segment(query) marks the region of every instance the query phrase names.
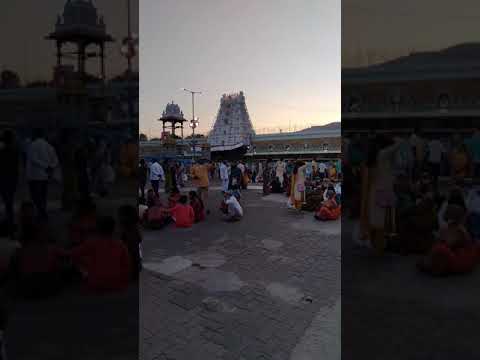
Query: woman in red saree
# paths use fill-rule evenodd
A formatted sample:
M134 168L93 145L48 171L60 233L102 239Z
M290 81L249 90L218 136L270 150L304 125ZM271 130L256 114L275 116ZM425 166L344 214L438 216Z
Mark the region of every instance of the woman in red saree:
M447 212L448 226L441 230L439 240L432 248L430 253L419 265L419 269L434 275L438 275L461 274L471 272L474 268L478 261L478 250L464 226L465 211L460 205L448 205Z
M341 215L341 206L336 203L335 196L335 192L330 190L327 193L328 200L324 202L316 212L314 217L318 220L323 221L328 221L337 220Z

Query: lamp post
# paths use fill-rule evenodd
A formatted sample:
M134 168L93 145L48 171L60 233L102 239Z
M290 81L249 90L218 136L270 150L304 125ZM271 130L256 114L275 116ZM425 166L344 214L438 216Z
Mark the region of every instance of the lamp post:
M195 134L195 130L198 126L199 122L199 118L195 118L191 120L189 125L192 129L192 136L193 154L193 160L195 160L196 154L196 145Z
M131 84L132 64L132 59L136 56L138 49L138 36L133 34L131 30L131 0L127 0L127 36L123 39L121 48L121 52L123 56L127 59L127 86L128 108L128 115L130 121L133 117L133 104Z
M191 94L192 102L192 120L191 120L189 125L192 129L192 133L193 153L193 159L195 159L196 152L195 139L195 128L198 127L199 122L198 118L195 118L195 95L197 94L201 94L203 93L199 91L195 91L184 88L182 88L182 90Z

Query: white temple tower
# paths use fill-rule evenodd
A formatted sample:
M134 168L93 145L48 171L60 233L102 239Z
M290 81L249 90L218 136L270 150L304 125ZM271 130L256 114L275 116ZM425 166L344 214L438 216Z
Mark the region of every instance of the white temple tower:
M234 150L248 147L251 143L252 138L255 134L248 112L243 91L239 93L229 94L224 94L221 99L220 107L213 128L208 137L208 141L211 147L211 152L221 152Z

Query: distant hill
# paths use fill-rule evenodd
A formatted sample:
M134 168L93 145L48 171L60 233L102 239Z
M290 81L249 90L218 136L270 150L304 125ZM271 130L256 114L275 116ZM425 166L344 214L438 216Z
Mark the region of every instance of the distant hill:
M317 126L313 126L309 128L299 131L299 133L314 132L324 130L341 130L341 122L334 122L324 125Z

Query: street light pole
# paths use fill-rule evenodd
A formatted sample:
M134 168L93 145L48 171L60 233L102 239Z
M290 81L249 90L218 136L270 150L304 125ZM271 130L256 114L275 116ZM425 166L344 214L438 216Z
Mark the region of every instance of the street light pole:
M195 118L195 95L198 94L202 94L202 92L198 91L194 91L184 88L182 90L191 94L192 98L192 119L190 122L190 126L192 129L192 134L193 154L193 159L195 159L196 155L195 132L195 128L198 126L199 122L197 118Z
M131 41L132 37L131 28L131 0L127 0L127 36L129 41ZM129 56L127 56L128 62L128 71L130 75L131 69L131 57Z

